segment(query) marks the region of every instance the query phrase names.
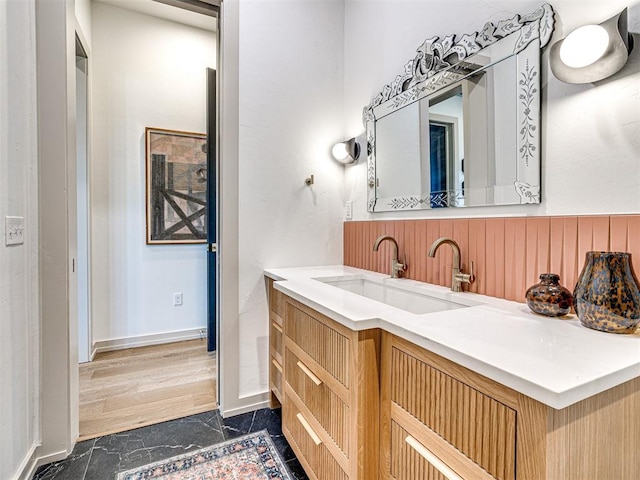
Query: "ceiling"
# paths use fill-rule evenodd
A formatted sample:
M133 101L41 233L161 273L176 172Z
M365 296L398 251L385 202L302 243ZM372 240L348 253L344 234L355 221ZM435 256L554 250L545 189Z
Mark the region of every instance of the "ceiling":
M164 4L151 0L95 0L103 3L144 14L173 21L209 31L216 31L217 27L218 19L213 17Z

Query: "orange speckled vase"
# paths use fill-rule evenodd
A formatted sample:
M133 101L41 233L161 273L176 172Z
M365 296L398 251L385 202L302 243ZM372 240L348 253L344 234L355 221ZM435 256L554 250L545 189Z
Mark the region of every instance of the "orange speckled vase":
M640 291L637 279L633 270L630 253L589 251L586 255L585 265L579 277L574 293L574 306L581 323L585 326L597 330L614 333L634 333L640 323Z
M570 312L573 302L573 298L571 292L559 283L560 278L557 274L549 273L544 273L540 275L540 283L534 285L528 289L525 296L527 304L532 311L539 314L553 317L566 315Z

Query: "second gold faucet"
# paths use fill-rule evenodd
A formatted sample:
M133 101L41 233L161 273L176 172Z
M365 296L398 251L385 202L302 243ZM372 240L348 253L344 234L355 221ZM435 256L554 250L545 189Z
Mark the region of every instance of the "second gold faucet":
M466 274L461 271L461 260L460 249L457 243L453 239L446 237L442 237L434 241L429 250L428 256L434 258L437 250L441 245L446 244L450 245L453 251L452 280L451 290L455 292L462 292L462 283L473 283L475 279L473 272L473 262L470 263L470 273Z
M392 278L399 278L402 276L402 272L407 269L406 260L404 264L398 262L398 244L396 240L390 235L380 235L376 240L373 247L373 251L378 251L380 245L384 240L388 240L392 243L393 247L390 272Z

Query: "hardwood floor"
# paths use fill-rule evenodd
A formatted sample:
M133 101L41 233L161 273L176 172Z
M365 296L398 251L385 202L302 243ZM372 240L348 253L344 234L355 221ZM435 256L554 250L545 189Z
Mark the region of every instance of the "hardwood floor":
M216 356L206 351L206 341L198 339L183 342L107 352L96 355L94 361L80 365L80 441L153 424L215 409L217 404Z

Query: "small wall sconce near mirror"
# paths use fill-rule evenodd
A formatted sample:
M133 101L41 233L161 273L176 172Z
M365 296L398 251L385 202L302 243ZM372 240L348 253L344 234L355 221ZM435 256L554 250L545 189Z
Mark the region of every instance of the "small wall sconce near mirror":
M566 83L590 83L602 80L616 73L624 66L633 47L633 36L628 33L627 14L626 7L623 11L598 25L586 25L578 28L552 46L550 52L550 65L555 77Z
M348 165L357 162L359 157L361 148L355 138L348 139L349 140L335 144L332 148L332 155L334 159L343 164Z

